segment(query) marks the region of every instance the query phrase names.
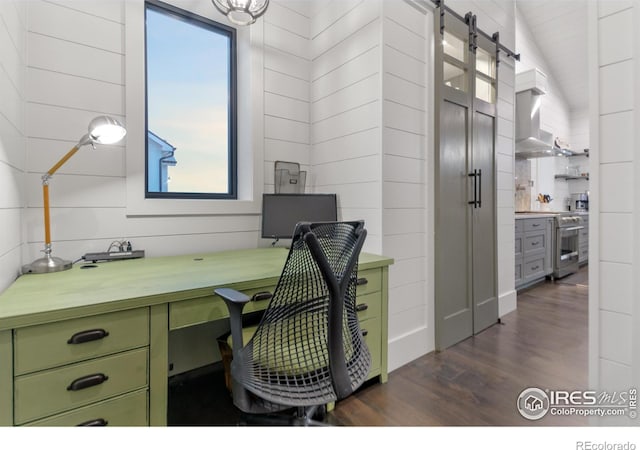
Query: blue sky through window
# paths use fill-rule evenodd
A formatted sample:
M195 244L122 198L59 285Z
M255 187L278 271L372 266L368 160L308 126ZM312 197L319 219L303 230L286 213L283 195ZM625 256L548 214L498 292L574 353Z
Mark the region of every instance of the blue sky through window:
M148 129L175 147L176 166L169 168L169 192L184 193L228 193L229 81L230 41L229 37L193 24L179 18L148 8L146 27L147 49L147 101Z

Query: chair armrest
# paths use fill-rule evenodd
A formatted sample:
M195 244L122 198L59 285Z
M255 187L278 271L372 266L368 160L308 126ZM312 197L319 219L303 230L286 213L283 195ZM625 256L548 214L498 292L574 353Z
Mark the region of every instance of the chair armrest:
M213 291L221 297L226 301L230 301L234 303L238 303L245 304L250 301L250 297L236 290L229 288L220 288Z
M214 290L215 294L221 297L225 302L229 311L230 319L230 325L232 340L232 350L233 356L235 359L244 345L242 329L242 312L245 305L250 301L250 297L236 290L229 288L220 288Z

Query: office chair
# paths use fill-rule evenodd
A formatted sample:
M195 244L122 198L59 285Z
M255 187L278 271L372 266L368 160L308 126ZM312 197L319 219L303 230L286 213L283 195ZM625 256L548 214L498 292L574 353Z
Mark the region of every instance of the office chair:
M300 223L296 225L289 253L272 298L248 344L243 344L242 309L250 298L237 291L226 288L216 289L215 293L223 298L229 308L233 359L231 363L232 393L233 401L248 422L297 425L317 425L314 414L321 414L326 404L345 398L358 388L366 379L371 365L371 356L362 336L355 307L358 257L366 236L363 221L348 222ZM274 415L286 410L294 412L290 417Z

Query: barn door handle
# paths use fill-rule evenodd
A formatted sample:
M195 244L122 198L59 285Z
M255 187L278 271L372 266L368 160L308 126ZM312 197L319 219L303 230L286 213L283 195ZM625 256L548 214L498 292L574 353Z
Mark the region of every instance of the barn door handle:
M481 169L478 169L477 173L477 177L478 183L477 181L478 187L478 208L482 207L481 202L482 204L482 173Z
M473 205L474 209L478 207L477 192L477 178L478 174L476 169L474 169L473 173L469 173L467 177L473 177L473 200L468 202L469 205Z

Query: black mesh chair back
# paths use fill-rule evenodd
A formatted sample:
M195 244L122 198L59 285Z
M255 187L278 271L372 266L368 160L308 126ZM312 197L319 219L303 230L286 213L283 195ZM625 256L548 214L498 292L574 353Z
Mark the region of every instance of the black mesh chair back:
M241 330L239 326L234 327L232 317L233 360L231 364L234 403L244 412L273 412L292 407L306 407L330 403L348 396L366 380L371 364L371 357L360 330L356 309L357 261L367 233L361 220L356 222L300 223L296 227L290 251L273 296L253 336L246 345L241 346Z

